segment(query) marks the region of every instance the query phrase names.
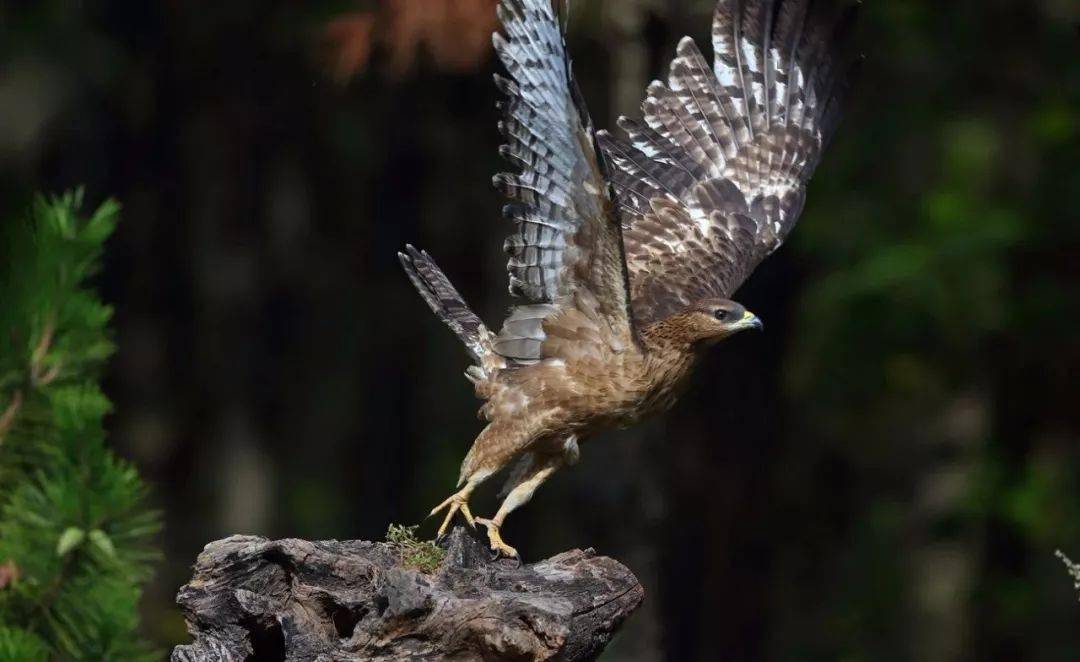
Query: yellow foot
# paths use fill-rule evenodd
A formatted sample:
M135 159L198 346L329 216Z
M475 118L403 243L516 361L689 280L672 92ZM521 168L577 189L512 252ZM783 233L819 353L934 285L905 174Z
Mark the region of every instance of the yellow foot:
M471 492L470 488L466 487L448 498L443 502L432 510L429 517L434 515L444 509L448 509L444 520L437 533L437 537L442 536L448 528L454 516L459 510L465 518L470 527L475 527L475 521L471 513L467 502Z
M477 523L487 528L488 536L491 550L498 556L502 556L521 560L517 550L504 542L500 533L500 526L489 519L481 518L475 518Z

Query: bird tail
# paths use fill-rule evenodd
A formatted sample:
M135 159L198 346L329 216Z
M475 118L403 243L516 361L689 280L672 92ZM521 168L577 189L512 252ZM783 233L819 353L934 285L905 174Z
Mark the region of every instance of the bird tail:
M426 251L420 251L411 245L407 245L405 251L397 253L403 267L410 280L438 318L448 325L465 345L467 350L481 370L481 375L473 375L471 369L469 373L470 378L479 377L486 371L485 359L490 355L491 334L480 318L471 310L460 294Z

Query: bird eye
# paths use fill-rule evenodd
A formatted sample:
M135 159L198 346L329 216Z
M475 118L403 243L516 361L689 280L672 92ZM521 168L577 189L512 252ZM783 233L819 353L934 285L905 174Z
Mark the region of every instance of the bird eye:
M729 319L731 312L725 309L717 309L714 313L715 318L720 321L726 321Z

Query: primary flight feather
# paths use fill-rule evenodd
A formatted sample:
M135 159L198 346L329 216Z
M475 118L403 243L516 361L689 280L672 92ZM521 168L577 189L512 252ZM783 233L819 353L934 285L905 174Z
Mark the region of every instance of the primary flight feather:
M575 85L560 24L549 0L501 0L497 10L504 32L493 35L495 50L510 76L494 79L503 96L499 128L507 142L499 151L518 170L496 176L493 183L509 200L503 213L516 227L505 244L511 293L520 299L495 334L476 316L427 253L408 246L399 259L428 306L462 339L475 363L466 371L484 405L481 412L488 422L463 461L458 491L432 511L446 510L440 536L457 513L486 527L493 551L516 557L499 532L508 513L525 503L555 470L578 459L579 443L601 430L628 425L673 405L702 352L717 341L745 329L762 327L759 319L730 298L763 259L780 246L802 211L807 183L836 125L840 84L837 50L851 22L849 12L835 12L807 0L720 0L713 18L711 67L691 38L681 40L666 80L649 84L640 120L619 118L621 137L594 129ZM478 484L513 461L501 507L491 519L474 518L467 503Z

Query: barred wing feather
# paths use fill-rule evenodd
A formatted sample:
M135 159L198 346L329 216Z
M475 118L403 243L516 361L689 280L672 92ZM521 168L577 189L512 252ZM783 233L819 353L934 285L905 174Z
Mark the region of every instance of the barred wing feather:
M646 324L663 318L702 298L731 296L758 264L782 243L801 213L808 181L835 127L841 76L836 75L837 54L854 14L810 7L809 0L720 0L715 12L712 33L714 60L711 68L691 38L681 40L666 83L655 80L647 89L641 122L620 117L624 139L600 131L597 138L608 163L622 223L634 323Z
M497 12L506 33L493 35L496 52L511 77L496 76L496 84L504 96L500 129L507 142L500 151L519 171L495 175L494 184L510 201L503 213L517 228L505 242L511 293L525 300L512 309L493 345L497 353L519 364L547 358L556 344L544 343L553 319L570 308L586 313L603 327L629 333L628 298L619 227L609 199L609 187L601 169L591 124L575 89L561 27L549 0L501 0Z

